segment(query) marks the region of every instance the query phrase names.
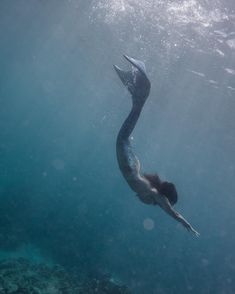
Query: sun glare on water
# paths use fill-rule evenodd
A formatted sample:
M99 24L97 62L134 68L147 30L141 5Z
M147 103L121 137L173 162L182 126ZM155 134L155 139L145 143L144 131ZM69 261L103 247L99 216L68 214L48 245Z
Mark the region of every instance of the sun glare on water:
M199 48L203 47L198 44L202 40L204 47L214 52L222 52L221 57L223 53L220 44L223 43L230 48L234 48L234 41L229 39L226 29L218 29L218 27L226 27L229 22L234 23L235 15L234 11L229 11L218 1L214 1L209 4L205 1L191 0L178 1L148 0L143 1L137 0L123 0L119 1L113 0L101 0L93 2L91 13L91 20L105 23L111 27L115 34L120 34L122 40L129 31L134 41L143 42L143 47L154 46L155 39L159 46L159 37L162 33L161 39L162 45L166 50L185 47Z

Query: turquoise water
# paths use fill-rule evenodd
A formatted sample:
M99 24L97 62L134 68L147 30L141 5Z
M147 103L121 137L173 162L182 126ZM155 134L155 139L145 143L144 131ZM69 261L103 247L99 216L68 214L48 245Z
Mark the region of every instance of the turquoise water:
M68 268L76 268L85 275L108 273L116 280L129 286L133 292L138 294L179 293L235 293L235 236L235 181L235 132L235 5L233 1L156 1L106 0L36 1L10 1L2 0L0 4L0 168L0 234L1 258L21 255L38 260L54 261ZM118 168L115 156L115 142L117 133L131 106L130 97L113 70L113 63L126 67L122 54L127 54L145 62L152 85L151 92L134 132L132 143L145 172L158 172L162 178L174 182L179 194L179 201L175 207L201 234L200 238L196 238L158 208L142 204L129 189Z

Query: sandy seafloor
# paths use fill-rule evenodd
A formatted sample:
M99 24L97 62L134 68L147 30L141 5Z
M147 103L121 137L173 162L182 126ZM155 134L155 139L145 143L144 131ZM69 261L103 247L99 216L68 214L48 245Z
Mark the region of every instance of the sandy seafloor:
M235 180L235 5L233 0L178 0L124 0L120 1L110 0L47 0L0 0L0 293L30 293L29 283L33 283L40 293L65 293L65 282L75 277L76 282L71 282L71 293L80 293L82 288L87 293L105 293L164 294L235 294L235 288ZM145 62L149 79L152 85L150 94L132 137L132 145L141 162L142 170L148 172L157 172L164 179L175 183L180 198L175 207L200 233L200 238L196 238L157 207L142 204L128 187L120 172L116 161L115 146L116 135L131 106L130 97L113 70L113 64L128 68L121 54L127 54ZM41 282L45 286L43 291L37 284ZM103 287L97 287L97 282L102 283Z

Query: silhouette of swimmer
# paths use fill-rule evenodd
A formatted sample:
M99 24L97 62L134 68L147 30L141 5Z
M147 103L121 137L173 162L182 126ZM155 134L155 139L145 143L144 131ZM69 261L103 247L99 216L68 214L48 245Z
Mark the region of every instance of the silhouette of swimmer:
M124 55L125 59L131 63L132 67L131 71L123 71L117 66L113 66L122 82L128 89L132 96L132 109L122 125L117 137L116 146L117 158L120 170L130 187L137 195L141 201L147 204L158 205L167 213L183 225L187 230L193 232L197 237L199 234L181 214L174 210L172 206L177 202L177 192L174 184L166 181L162 181L157 174L141 174L140 169L140 163L133 151L130 144L129 138L136 124L146 100L149 95L151 85L147 76L144 63Z

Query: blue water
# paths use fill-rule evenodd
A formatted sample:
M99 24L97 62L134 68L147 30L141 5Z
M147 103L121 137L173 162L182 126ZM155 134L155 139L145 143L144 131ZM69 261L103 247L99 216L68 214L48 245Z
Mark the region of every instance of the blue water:
M1 0L0 5L0 238L1 258L21 255L31 258L59 263L67 268L75 267L85 275L95 275L99 272L108 273L115 279L129 286L133 293L140 294L177 293L212 293L235 294L235 180L235 6L234 1L204 1L116 0L13 1ZM174 182L179 194L179 201L175 207L201 234L200 238L196 238L157 207L145 205L139 201L127 185L118 168L115 155L115 142L117 133L131 106L130 97L113 70L112 64L127 67L121 54L127 54L145 62L152 85L151 92L134 132L132 143L144 171L159 173L162 178Z

